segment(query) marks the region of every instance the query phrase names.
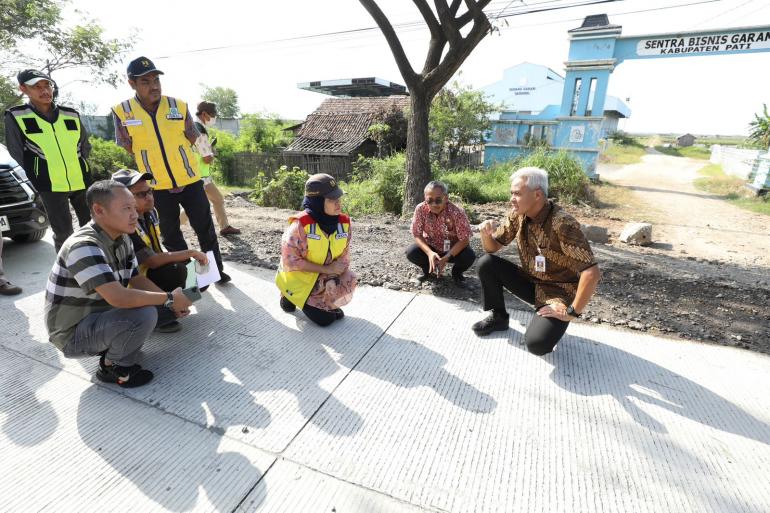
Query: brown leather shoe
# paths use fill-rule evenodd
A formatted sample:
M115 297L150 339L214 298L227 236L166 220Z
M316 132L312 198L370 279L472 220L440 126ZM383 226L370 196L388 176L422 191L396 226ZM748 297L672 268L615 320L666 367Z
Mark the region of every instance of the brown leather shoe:
M8 296L17 295L23 292L21 288L10 283L10 281L0 285L0 295L4 295Z
M224 236L241 234L241 230L240 230L229 225L221 230L220 231L220 235Z

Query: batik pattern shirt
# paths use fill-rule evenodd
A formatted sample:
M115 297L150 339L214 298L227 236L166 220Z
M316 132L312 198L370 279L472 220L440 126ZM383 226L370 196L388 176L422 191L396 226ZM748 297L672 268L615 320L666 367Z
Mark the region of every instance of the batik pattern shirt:
M589 244L580 228L579 222L551 201L549 202L533 220L509 211L493 236L500 244L507 245L516 240L522 268L535 282L536 308L553 303L561 303L567 306L573 302L577 291L579 273L595 265L596 261ZM535 260L538 255L542 255L546 262L545 272L537 272L535 268Z

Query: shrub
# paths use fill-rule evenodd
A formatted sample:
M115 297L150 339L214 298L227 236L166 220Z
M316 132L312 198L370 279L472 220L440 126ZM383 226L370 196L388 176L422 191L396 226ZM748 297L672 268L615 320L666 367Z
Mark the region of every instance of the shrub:
M128 153L114 142L105 140L92 135L89 139L92 149L88 158L88 162L93 181L95 181L109 178L114 172L122 168L128 168L135 169L136 167L133 156Z
M268 181L262 172L257 178L255 185L255 190L253 197L258 205L272 207L298 210L301 206L304 195L304 186L309 176L307 172L297 167L289 168L284 165L278 170L273 178Z
M512 171L510 164L499 164L485 170L472 169L456 171L439 170L437 174L438 178L447 184L451 194L455 194L462 198L465 203L484 203L509 200L510 194L510 186L509 177Z
M635 138L622 131L616 131L608 134L607 138L613 142L613 143L628 146L632 146L643 147L643 145Z
M584 172L580 163L575 157L565 151L553 152L539 150L523 157L515 162L515 169L532 166L544 169L548 172L549 180L549 196L555 197L562 201L575 203L579 200L589 199L589 180Z
M358 217L366 215L382 214L384 210L380 196L376 193L374 180L354 181L340 184L345 193L343 197L343 210L352 217Z
M488 201L482 194L480 183L480 172L472 171L461 171L448 173L441 175L439 179L447 184L451 194L459 196L464 201L470 203L482 203Z
M213 128L208 129L210 139L215 139L216 144L214 145L216 156L211 167L211 173L217 180L230 184L230 178L225 171L231 168L237 148L237 140L231 133Z
M353 176L353 181L371 181L372 191L379 197L384 211L400 215L402 207L406 156L402 153L398 153L384 159L368 158L358 160L354 165Z

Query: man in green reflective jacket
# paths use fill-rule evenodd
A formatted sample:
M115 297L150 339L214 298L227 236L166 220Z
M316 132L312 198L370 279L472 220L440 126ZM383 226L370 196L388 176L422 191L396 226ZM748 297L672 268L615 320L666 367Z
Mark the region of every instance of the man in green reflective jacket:
M48 75L37 70L28 69L18 73L19 90L30 99L26 104L8 109L5 113L5 127L6 143L9 153L25 170L28 178L39 192L49 217L57 254L64 241L73 233L72 220L69 208L71 203L81 227L90 220L90 214L84 197L91 180L87 160L91 148L85 128L82 124L78 112L70 108L56 105L54 101L54 83Z

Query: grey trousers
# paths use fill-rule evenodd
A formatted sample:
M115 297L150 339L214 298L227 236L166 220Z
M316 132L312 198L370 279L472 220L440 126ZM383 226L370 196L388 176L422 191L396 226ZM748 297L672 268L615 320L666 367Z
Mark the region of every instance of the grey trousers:
M0 235L0 286L4 285L7 281L4 276L4 273L2 260L3 240L1 232Z
M79 358L89 356L94 356L106 351L105 357L118 365L129 367L137 362L139 351L152 332L156 324L158 313L154 305L130 309L113 309L103 312L90 314L82 320L77 326L73 340L66 345L63 350L64 355L69 358Z

